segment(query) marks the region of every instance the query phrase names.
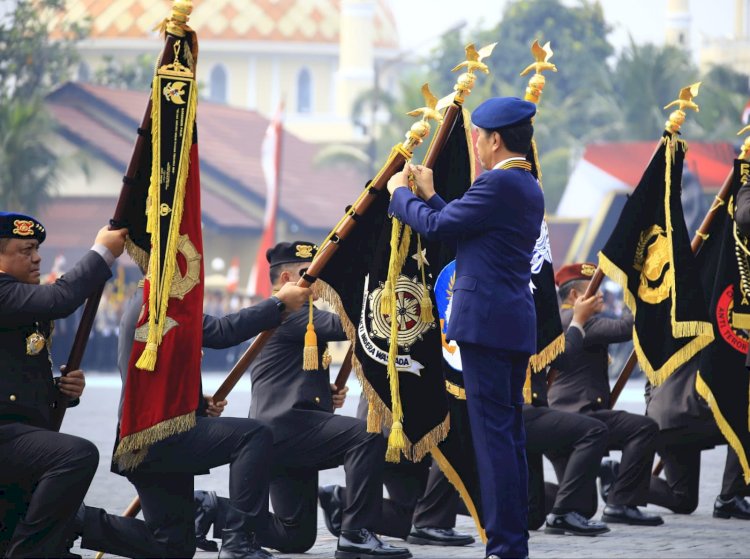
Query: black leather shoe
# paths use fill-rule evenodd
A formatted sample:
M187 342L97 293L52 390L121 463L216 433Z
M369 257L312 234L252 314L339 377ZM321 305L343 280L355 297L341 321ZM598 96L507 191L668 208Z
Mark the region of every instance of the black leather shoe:
M414 527L406 540L408 543L420 545L451 546L462 546L474 543L474 538L467 534L458 533L452 528L440 528L426 527L420 528Z
M551 513L547 515L544 532L548 534L557 534L561 535L568 534L578 536L595 536L608 533L610 530L605 523L594 520L590 520L575 511L564 514L555 514Z
M331 485L318 488L318 495L321 508L324 514L323 518L327 528L334 536L338 537L341 535L342 513L343 507L342 488L337 485Z
M215 492L211 491L200 491L194 491L194 502L196 509L194 522L195 526L196 547L204 551L217 552L219 547L215 541L207 539L207 535L211 526L214 522L216 518L218 510L218 500Z
M663 524L663 520L660 516L653 514L644 512L634 506L624 505L606 505L603 511L602 521L608 523L617 523L633 525L648 526L657 526Z
M370 558L397 559L410 559L412 556L408 549L393 546L383 542L374 534L365 528L358 530L342 530L335 554L335 559L366 559Z
M606 505L611 487L614 485L619 473L619 462L612 459L606 458L601 461L598 476L598 481L599 493L602 500Z
M222 545L217 559L268 559L274 557L271 553L261 548L254 535L243 530L230 530L224 529L222 532Z
M733 518L745 520L750 520L750 503L741 496L735 496L730 499L725 501L720 496L717 497L714 505L713 516L716 518L721 518L726 519Z

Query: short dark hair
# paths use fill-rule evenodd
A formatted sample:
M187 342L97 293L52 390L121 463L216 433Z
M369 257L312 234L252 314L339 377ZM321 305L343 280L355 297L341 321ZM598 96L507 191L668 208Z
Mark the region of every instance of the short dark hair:
M561 301L565 301L568 297L571 291L575 288L580 291L582 290L582 284L588 283L589 280L577 280L569 281L560 286L558 292Z
M281 274L285 271L290 271L294 268L300 264L305 262L299 261L301 262L294 262L281 264L274 266L270 267L270 279L272 285L276 283L279 279Z
M529 121L523 123L498 129L487 130L488 136L495 132L500 135L507 149L514 153L521 153L525 154L529 152L531 148L531 142L534 130L532 123Z

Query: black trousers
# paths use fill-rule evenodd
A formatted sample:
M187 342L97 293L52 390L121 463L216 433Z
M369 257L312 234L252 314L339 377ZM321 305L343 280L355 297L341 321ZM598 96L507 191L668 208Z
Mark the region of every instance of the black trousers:
M69 535L69 525L84 498L98 465L99 455L93 443L79 437L21 424L0 425L0 486L31 489L28 507L24 506L24 491L18 492L19 506L26 511L18 520L6 550L6 557L59 557L64 550L65 541Z
M608 495L608 504L616 505L642 506L647 504L652 467L659 429L655 421L647 417L618 410L598 410L585 412L586 416L601 420L608 428L607 449L622 450L622 456L618 477ZM593 509L596 510L596 495L593 494Z
M344 465L346 484L342 521L342 530L369 529L376 532L382 509L383 461L387 441L379 434L367 433L365 422L356 418L331 414L330 418L312 430L302 432L297 436L273 444L273 474L270 486L270 496L274 512L265 529L258 533L260 544L287 553L303 553L314 545L317 533L317 505L318 471Z
M701 456L701 450L727 443L715 423L711 420L686 427L664 430L660 432L657 451L664 463L664 471L666 479L651 476L648 501L652 503L669 509L678 514L689 514L695 511L698 505ZM723 475L721 495L726 496L748 495L748 487L744 482L742 469L738 456L731 447L727 444L727 456Z
M575 511L590 518L596 511L595 482L601 459L607 448L608 428L602 421L585 415L565 412L544 407L524 406L523 416L527 439L526 445L529 468L529 528L539 528L544 521L548 508L545 495L546 491L542 465L542 456L546 455L556 467L559 486L552 508L561 513ZM592 508L592 494L594 499Z
M175 435L152 446L146 461L127 477L134 484L141 501L144 521L107 514L104 510L86 506L85 519L81 547L129 557L192 557L195 552L193 476L224 464L230 464L229 494L230 502L225 528L255 532L261 531L268 521L267 504L272 436L269 428L256 420L240 418L214 418L198 417L196 427L185 433Z

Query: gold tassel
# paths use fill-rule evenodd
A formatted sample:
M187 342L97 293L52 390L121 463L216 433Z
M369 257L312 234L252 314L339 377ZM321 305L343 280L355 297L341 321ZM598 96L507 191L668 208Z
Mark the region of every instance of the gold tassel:
M395 299L395 295L391 279L386 279L380 300L380 311L383 316L393 316L395 311L396 304Z
M522 391L525 404L531 404L532 399L531 382L531 368L530 363L527 367L526 376L524 384Z
M405 437L402 423L399 421L394 421L391 427L386 454L386 461L393 463L400 463L402 450L405 448Z
M318 371L318 352L317 337L314 329L313 314L313 308L312 295L309 301L309 320L307 326L307 330L305 334L305 343L303 355L303 370L310 371Z
M383 420L382 416L375 407L372 401L370 401L368 406L367 425L367 432L372 433L380 433L382 430L382 424Z
M429 291L426 285L423 285L423 289L422 296L420 303L421 314L420 317L423 322L428 323L433 321L433 306L431 300L429 296Z

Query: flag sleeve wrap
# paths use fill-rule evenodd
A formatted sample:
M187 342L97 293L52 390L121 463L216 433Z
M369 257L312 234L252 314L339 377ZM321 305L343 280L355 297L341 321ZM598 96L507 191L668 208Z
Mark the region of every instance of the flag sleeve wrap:
M143 308L136 327L128 371L119 437L114 459L122 469L133 469L145 458L149 446L171 435L189 430L195 425L195 415L200 395L200 369L202 330L203 272L200 196L200 172L195 124L197 96L192 49L195 39L194 33L175 41L175 62L158 68L152 85L151 174L147 197L144 202L146 215L145 231L133 231L135 238L149 238L148 269L143 292Z

